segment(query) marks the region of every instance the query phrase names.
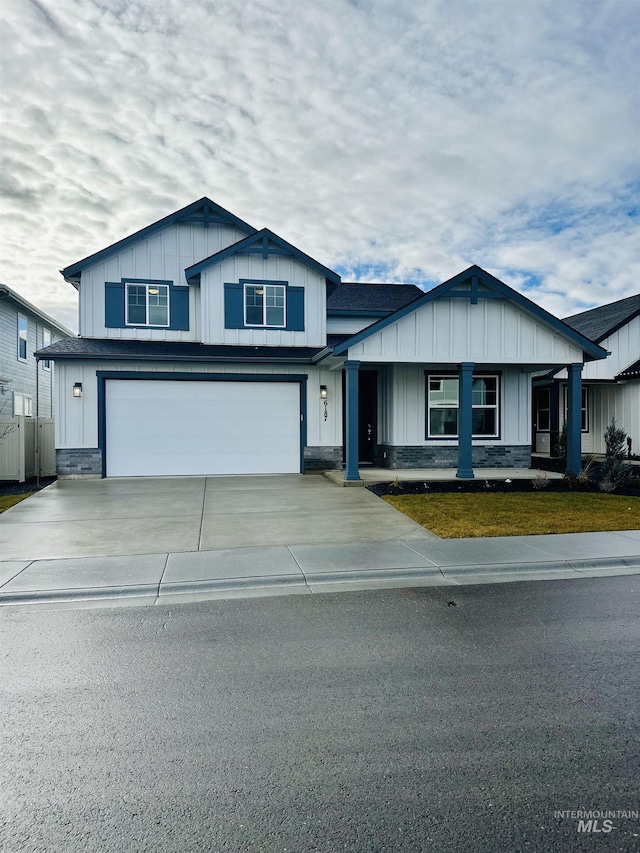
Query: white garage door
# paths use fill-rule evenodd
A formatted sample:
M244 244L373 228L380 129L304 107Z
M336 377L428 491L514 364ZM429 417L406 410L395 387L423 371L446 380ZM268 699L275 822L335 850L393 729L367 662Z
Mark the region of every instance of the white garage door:
M107 476L134 476L293 473L300 473L300 387L299 383L213 381L131 380L106 380L106 444Z

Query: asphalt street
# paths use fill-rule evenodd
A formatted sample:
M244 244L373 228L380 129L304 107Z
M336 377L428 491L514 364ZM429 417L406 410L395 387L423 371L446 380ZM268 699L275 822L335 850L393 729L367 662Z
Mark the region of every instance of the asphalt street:
M33 610L7 608L0 616L0 720L2 725L0 847L7 851L128 851L269 851L324 851L423 851L467 853L640 850L640 821L626 816L612 821L612 831L579 830L578 819L553 814L578 810L630 811L639 809L640 581L637 576L215 601L148 608Z

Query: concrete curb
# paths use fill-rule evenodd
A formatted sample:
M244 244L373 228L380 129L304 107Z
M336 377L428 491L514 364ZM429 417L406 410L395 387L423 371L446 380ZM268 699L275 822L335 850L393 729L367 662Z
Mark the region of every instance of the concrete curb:
M406 587L415 585L446 586L541 580L583 578L605 574L609 576L640 573L640 555L616 558L604 558L476 565L465 565L427 568L369 569L319 572L301 572L300 576L290 574L261 577L257 576L147 584L10 592L0 593L0 606L24 605L67 604L87 602L118 603L149 600L147 604L166 604L178 600L210 600L245 596L289 594Z

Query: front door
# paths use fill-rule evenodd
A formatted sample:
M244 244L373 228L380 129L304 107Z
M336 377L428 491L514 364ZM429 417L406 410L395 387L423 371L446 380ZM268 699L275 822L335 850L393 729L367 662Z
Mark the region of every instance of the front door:
M359 377L359 464L370 465L374 464L374 457L377 429L377 397L378 375L377 371L361 371Z
M370 465L374 463L377 429L377 403L378 371L359 370L358 382L358 459L359 465ZM343 371L343 436L346 436L346 400ZM343 440L343 463L346 459L346 446Z

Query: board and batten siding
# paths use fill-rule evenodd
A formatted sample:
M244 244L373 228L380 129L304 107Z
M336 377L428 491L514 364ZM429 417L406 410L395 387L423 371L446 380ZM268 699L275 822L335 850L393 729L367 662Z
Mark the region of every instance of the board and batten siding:
M438 366L404 364L382 367L379 382L378 427L378 443L399 446L451 446L452 439L426 439L426 389L425 370L437 372ZM531 376L517 368L496 364L479 366L478 373L499 371L501 376L500 385L500 439L474 439L473 445L527 445L531 439ZM455 365L447 365L448 369L455 369Z
M622 428L632 440L633 452L638 454L640 446L640 380L632 380L614 384L598 384L588 385L589 402L588 411L588 431L582 434L582 453L604 454L606 449L604 438L604 433L614 417L618 427ZM561 413L561 423L564 419L564 409Z
M312 346L323 347L326 343L326 283L324 277L292 256L272 255L266 260L258 253L232 256L202 272L201 283L202 341L207 344L220 344L266 346ZM304 289L304 331L254 328L242 329L225 329L224 283L238 283L242 279L284 282Z
M599 342L601 347L610 352L608 358L586 363L583 369L582 376L584 380L613 380L616 375L624 370L640 358L640 316L638 316L608 337ZM556 375L556 379L567 380L567 373L564 369Z
M353 316L334 316L328 315L326 325L327 334L355 334L371 325L381 318L377 317Z
M572 341L507 300L491 299L480 299L476 305L465 299L441 297L418 308L350 348L348 358L361 361L392 362L459 363L464 361L534 365L582 363L583 351Z
M176 223L115 253L104 260L83 270L80 287L80 335L84 337L137 339L142 340L187 341L200 340L200 298L198 288L187 284L184 273L186 268L244 238L247 234L229 226L212 224L206 229L199 223ZM170 281L189 289L189 331L136 328L106 328L105 323L105 281L119 282L124 278Z
M307 374L307 446L334 446L342 443L342 423L341 372L329 370L307 365L264 365L125 362L106 361L101 362L59 361L58 365L57 382L59 390L56 403L56 448L94 448L98 446L98 414L97 371L122 371L180 373L227 373L247 375L284 374ZM320 397L320 385L328 385L327 420L324 420L324 404ZM73 398L73 384L81 381L83 388L83 398Z

